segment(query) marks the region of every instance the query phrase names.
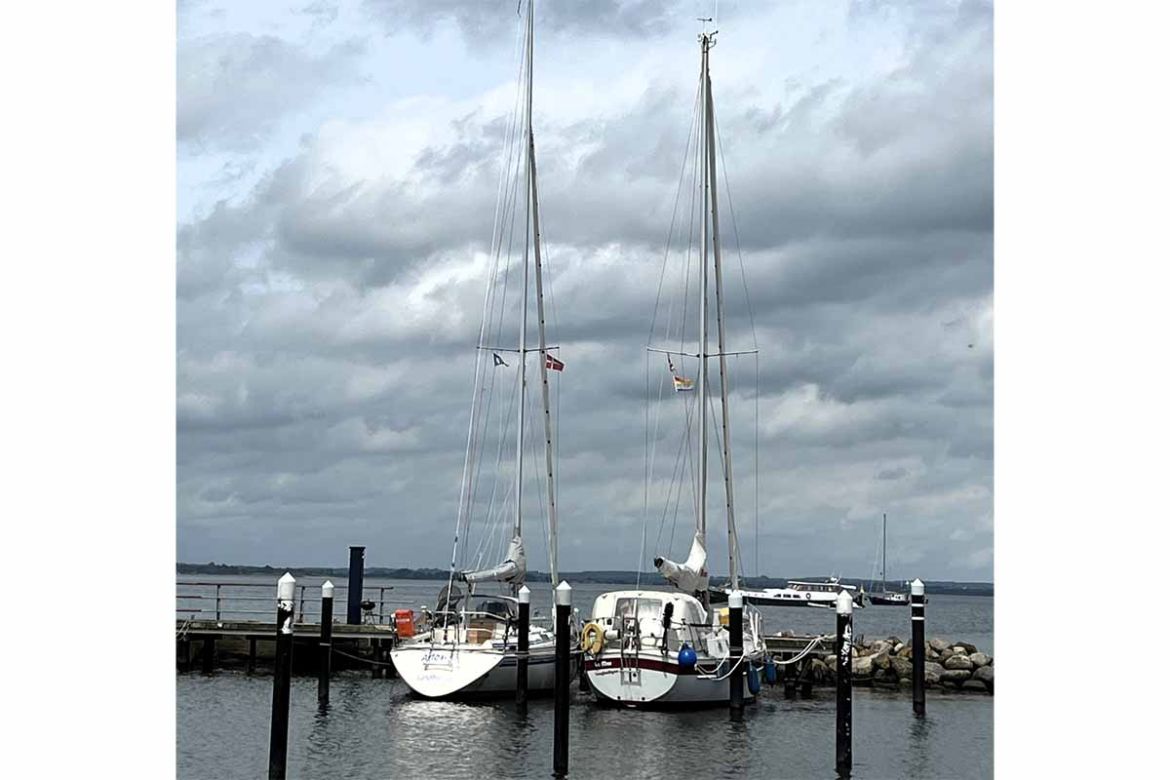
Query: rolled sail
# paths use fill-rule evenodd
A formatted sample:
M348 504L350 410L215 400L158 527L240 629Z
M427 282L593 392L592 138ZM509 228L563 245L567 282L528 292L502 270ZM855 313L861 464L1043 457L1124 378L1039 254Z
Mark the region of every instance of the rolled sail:
M489 569L462 573L461 578L469 583L475 583L493 581L510 583L523 582L526 572L526 558L521 537L516 536L511 541L504 561L496 567Z
M684 563L680 564L661 557L655 558L654 562L656 567L663 577L681 590L688 593L694 593L707 590L709 577L705 564L707 559L703 534L696 532L689 555Z

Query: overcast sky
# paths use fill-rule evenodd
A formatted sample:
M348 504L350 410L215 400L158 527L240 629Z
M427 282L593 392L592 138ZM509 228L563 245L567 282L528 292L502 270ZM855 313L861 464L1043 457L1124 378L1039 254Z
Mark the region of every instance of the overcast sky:
M178 4L178 556L181 561L344 566L347 544L366 544L369 565L443 567L449 561L464 447L504 119L512 103L516 62L516 0L376 0L227 3L205 0ZM751 416L737 415L735 433L742 544L748 572L779 576L871 573L883 512L889 513L891 578L992 579L993 345L992 341L993 153L992 8L984 1L723 2L712 60L713 89L760 349L759 538L755 539ZM536 124L544 228L564 371L559 377L561 568L637 568L642 527L644 346L692 108L698 66L697 17L713 15L714 3L691 0L545 1L537 5ZM712 539L712 573L726 572L726 556ZM673 557L685 557L685 534L676 534Z

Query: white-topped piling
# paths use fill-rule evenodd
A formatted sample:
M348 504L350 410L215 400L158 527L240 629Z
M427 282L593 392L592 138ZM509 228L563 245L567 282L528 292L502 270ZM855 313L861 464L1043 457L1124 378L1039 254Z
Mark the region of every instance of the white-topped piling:
M916 578L911 584L912 656L912 682L913 711L916 717L924 717L926 708L925 697L925 588L922 580Z
M525 585L518 590L518 611L516 681L516 704L521 711L526 711L528 692L528 664L531 590Z
M327 580L321 587L321 618L319 640L319 666L318 701L320 706L328 706L331 671L331 644L334 586L332 582Z
M565 777L568 772L568 736L570 661L570 621L572 588L565 580L556 587L554 594L555 608L555 661L553 774L557 777Z
M744 695L743 690L744 670L743 618L744 598L742 592L736 588L728 596L729 614L729 713L733 721L743 719Z
M268 780L283 780L286 776L288 727L294 616L294 603L296 579L287 571L278 581L277 594L276 637L274 680L271 722L269 763Z
M847 591L842 590L838 596L836 608L837 616L837 633L835 651L837 660L836 743L836 769L839 777L849 777L852 769L852 631L853 598Z

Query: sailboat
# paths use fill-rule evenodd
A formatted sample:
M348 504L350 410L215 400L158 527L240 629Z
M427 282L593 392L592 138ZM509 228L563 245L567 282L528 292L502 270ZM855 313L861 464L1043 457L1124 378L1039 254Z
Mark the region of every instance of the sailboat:
M711 610L706 542L707 524L709 402L708 359L719 358L722 459L726 505L731 589L739 589L738 553L729 441L730 435L722 274L717 199L715 121L708 62L715 34L704 32L701 37L701 71L695 123L701 128L695 146L696 168L701 168L701 300L699 306L699 343L697 351L647 349L666 353L674 391L684 398L697 397L698 433L696 523L688 557L679 563L659 555L653 560L656 569L675 590L624 590L607 592L597 597L582 635L587 679L599 701L631 706L702 705L729 701L729 674L739 666L762 662L764 651L758 610L749 609L744 623L743 656L732 657L726 610ZM714 270L718 349L709 350L709 270ZM677 373L671 357L698 359L697 383ZM750 673L746 700L754 696ZM687 406L688 433L692 407Z
M881 588L866 594L869 601L875 605L900 606L907 606L910 602L908 593L888 590L886 576L886 514L883 512L882 529L881 580Z
M523 537L524 453L530 426L526 417L527 367L529 354L538 354L543 423L544 477L551 582L557 585L557 533L553 435L549 398L549 371L562 371L565 365L552 354L546 338L543 270L541 252L535 144L532 131L532 99L534 34L533 5L528 2L524 50L517 105L523 105L521 131L509 133L492 246L496 261L485 295L476 366L476 377L450 574L434 611L425 610L417 635L413 613L399 625L399 644L390 652L398 674L415 695L427 698L452 698L512 693L516 684L518 603L531 597L526 585L527 561ZM503 532L483 531L479 550L469 554L468 544L484 452L497 371L514 367L517 372L514 419L500 406L499 446L495 462L497 482L508 475L501 458L507 436L502 421L516 425L511 512L497 511L509 490L492 489L482 526ZM511 349L489 342L501 333L506 306L508 265L498 265L515 238L522 167L525 216L518 347ZM528 689L533 692L553 689L556 639L552 630L533 621L528 634ZM507 544L499 565L468 569L457 566L460 556L481 562L493 539ZM528 317L532 290L529 281L529 255L535 282L538 346L530 347ZM501 354L515 354L511 367ZM493 586L502 592L483 592Z

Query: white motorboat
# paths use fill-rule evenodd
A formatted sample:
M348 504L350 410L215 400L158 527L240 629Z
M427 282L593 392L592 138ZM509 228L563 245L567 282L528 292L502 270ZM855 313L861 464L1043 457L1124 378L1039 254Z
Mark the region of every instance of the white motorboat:
M782 588L766 588L755 590L740 590L747 603L773 606L836 608L838 593L849 592L854 601L855 607L864 607L863 598L869 598L868 594L854 586L842 584L838 579L832 577L825 581L807 581L791 580ZM725 587L713 592L713 600L726 601L728 592Z

